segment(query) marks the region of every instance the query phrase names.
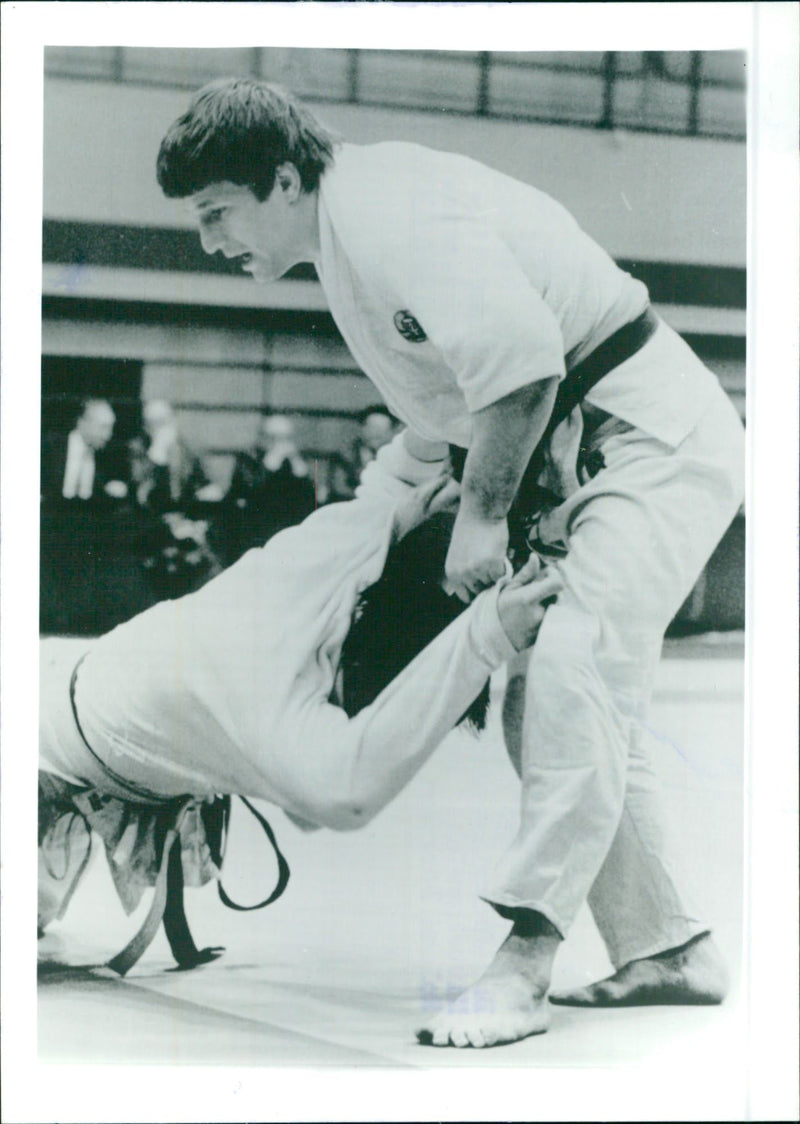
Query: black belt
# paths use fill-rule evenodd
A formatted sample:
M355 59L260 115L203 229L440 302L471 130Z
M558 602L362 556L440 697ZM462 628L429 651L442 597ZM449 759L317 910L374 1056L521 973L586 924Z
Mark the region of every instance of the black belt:
M545 435L549 436L553 431L573 410L602 378L641 350L653 335L660 321L649 305L642 314L619 329L599 345L584 359L569 371L559 385L553 411Z
M72 672L69 685L69 698L75 725L82 741L91 756L100 767L103 774L108 777L125 793L127 797L146 804L168 804L172 798L162 796L130 781L115 772L93 749L84 732L78 714L76 700L76 688L79 671L88 653L85 653L77 662Z
M537 517L542 510L560 505L565 498L541 486L538 481L544 466L544 455L547 444L556 429L585 398L592 388L608 374L643 348L656 331L660 320L649 306L641 315L615 332L568 372L559 385L552 413L543 435L526 468L509 515L509 532L515 567L523 561L537 536L534 531ZM576 471L584 470L591 478L605 467L601 450L589 452L582 442L578 455Z
M593 350L590 354L568 371L558 388L552 412L546 428L526 471L526 478L536 463L541 469L541 456L539 452L554 431L602 378L642 349L656 331L660 320L649 306L637 318L620 328ZM456 478L460 480L467 451L459 446L450 445L450 453Z
M92 748L81 726L75 698L78 672L85 656L78 661L71 675L69 692L74 721L84 745L106 774L140 803L157 805L161 840L161 856L151 906L139 930L123 950L107 962L107 966L123 977L138 960L152 941L158 928L162 923L179 970L187 970L217 958L225 950L220 946L198 949L191 935L183 904L184 889L180 837L180 828L187 811L196 802L193 796L163 797L131 782L117 774ZM239 797L261 826L274 851L278 867L277 880L272 892L263 900L253 905L240 905L232 900L221 885L221 870L230 816L231 800L226 794L200 806L212 861L220 871L217 887L220 899L230 909L244 911L256 910L271 904L281 896L289 882L290 870L269 823L244 796Z
M564 499L538 485L537 480L544 466L544 451L555 430L573 411L605 376L639 352L655 333L659 323L658 318L649 306L642 314L615 332L589 354L585 359L569 370L559 385L551 415L542 437L527 466L513 506L525 516L545 506L559 503ZM592 477L605 465L601 455L594 457L594 463L585 464ZM586 450L582 444L578 457L579 468L587 460Z
M559 384L552 412L542 436L527 465L508 516L511 548L515 567L526 555L529 548L529 532L535 516L545 507L558 506L564 498L539 485L538 480L544 466L544 451L553 432L573 411L600 380L643 348L653 335L660 323L657 316L649 306L640 315L619 329L594 349L587 357L570 369ZM450 455L455 477L461 479L466 456L466 449L450 445ZM604 466L601 455L586 465L591 476ZM579 455L579 465L586 452L582 446Z

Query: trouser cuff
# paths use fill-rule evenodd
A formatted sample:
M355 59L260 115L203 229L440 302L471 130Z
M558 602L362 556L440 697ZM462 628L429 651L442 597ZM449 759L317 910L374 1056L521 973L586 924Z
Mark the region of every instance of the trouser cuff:
M502 917L513 922L528 917L532 913L537 913L543 916L557 931L560 938L565 939L568 927L553 911L548 905L537 901L524 903L516 902L510 903L491 899L481 895L481 899L489 905Z
M633 961L651 958L680 948L699 937L711 934L711 929L698 924L689 930L667 936L646 946L637 946L633 944L616 950L612 954L610 949L609 954L613 967L618 971Z

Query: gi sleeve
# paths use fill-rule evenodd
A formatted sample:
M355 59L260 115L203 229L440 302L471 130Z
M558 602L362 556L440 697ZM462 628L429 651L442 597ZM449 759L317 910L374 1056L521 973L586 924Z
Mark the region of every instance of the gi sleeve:
M312 694L302 698L286 716L282 737L285 755L284 777L275 776L284 791L287 811L302 818L341 831L363 826L411 780L480 692L491 673L516 652L501 626L497 611L498 586L483 593L397 676L370 705L351 718L340 708ZM296 766L302 757L302 771Z
M564 344L560 326L541 295L524 274L511 251L493 231L490 222L474 215L457 214L433 216L432 230L411 249L404 285L410 309L453 373L471 414L533 381L564 374Z
M540 379L565 375L565 345L559 322L540 291L527 275L502 235L500 216L467 194L457 195L445 184L424 181L424 169L410 173L364 203L357 215L343 210L337 217L337 229L356 272L370 289L388 296L414 317L453 374L472 414L523 386ZM411 341L402 346L419 347Z

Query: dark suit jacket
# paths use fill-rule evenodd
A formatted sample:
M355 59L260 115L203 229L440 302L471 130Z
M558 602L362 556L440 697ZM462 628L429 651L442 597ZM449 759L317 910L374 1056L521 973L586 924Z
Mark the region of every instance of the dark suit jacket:
M226 565L234 561L249 548L262 545L278 531L300 522L315 509L315 488L309 477L295 477L287 460L273 473L263 466L262 454L257 450L252 453L241 453L237 455L230 487L220 507L217 532L218 541L217 548Z
M145 436L133 438L129 445L132 472L135 482L138 502L155 512L190 511L196 499L196 493L210 482L198 457L182 439L178 438L171 450L169 464L156 466L148 457L149 442Z

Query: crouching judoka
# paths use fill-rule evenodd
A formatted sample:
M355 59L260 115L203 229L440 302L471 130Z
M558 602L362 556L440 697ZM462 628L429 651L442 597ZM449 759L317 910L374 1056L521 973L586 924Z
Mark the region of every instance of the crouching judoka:
M541 571L535 555L518 573L481 594L468 608L440 589L459 486L445 474L422 483L383 480L350 503L326 507L257 549L199 591L178 600L161 603L94 641L46 639L42 644L40 722L40 929L63 912L84 867L90 828L103 838L118 893L130 912L147 885L156 886L151 909L141 931L109 965L124 974L138 958L163 920L176 960L185 968L213 958L219 950L194 948L182 908L183 881L200 884L219 874L230 794L265 799L283 808L298 824L346 830L363 826L407 784L451 729L467 716L480 723L481 697L493 670L533 642L545 611L543 603L561 588L558 573ZM279 879L270 901L284 888L289 870L278 850ZM77 831L86 838L83 852L75 843Z

